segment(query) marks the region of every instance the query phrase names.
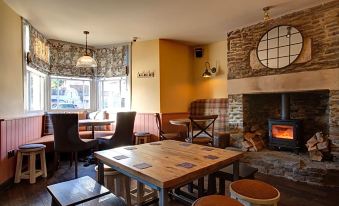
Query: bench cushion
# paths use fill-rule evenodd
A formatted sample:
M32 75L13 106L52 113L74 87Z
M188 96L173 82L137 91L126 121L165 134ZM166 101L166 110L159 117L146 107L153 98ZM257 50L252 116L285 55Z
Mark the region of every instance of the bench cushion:
M25 149L36 149L43 148L47 147L43 144L23 144L25 145L21 145L18 147L20 150Z

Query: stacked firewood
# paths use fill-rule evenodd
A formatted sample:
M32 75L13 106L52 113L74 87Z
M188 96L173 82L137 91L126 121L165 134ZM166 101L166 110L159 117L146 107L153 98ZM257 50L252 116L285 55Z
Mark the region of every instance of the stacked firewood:
M325 155L326 156L329 152L329 141L327 137L321 132L318 132L314 135L307 141L306 146L309 152L310 159L316 161L322 161Z
M251 128L249 132L245 132L244 135L244 140L242 143L242 150L245 151L259 151L265 147L265 143L264 143L263 139L265 135L265 131L253 126Z

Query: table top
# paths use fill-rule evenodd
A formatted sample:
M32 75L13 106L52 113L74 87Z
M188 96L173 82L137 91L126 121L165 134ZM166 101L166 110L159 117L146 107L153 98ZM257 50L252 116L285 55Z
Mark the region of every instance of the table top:
M80 178L52 185L47 186L47 189L52 196L63 206L70 205L75 205L97 197L101 197L102 196L111 193L108 189L104 187L88 176L85 176Z
M221 149L171 140L162 141L125 147L121 147L102 151L95 152L95 157L99 159L102 163L106 164L116 169L121 172L126 173L131 176L139 178L160 188L174 188L185 184L191 181L212 173L219 170L232 163L238 160L242 157L243 153L235 151ZM137 168L136 165L140 164L145 163L152 166L144 169Z
M92 125L97 126L104 125L108 125L112 123L114 123L114 121L112 120L104 119L104 120L88 119L82 119L78 121L80 126L90 126Z

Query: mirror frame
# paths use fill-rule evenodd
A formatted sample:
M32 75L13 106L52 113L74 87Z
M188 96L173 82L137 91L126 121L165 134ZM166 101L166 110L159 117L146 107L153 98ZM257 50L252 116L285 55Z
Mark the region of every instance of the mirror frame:
M268 30L262 35L261 36L256 46L256 54L257 58L261 65L262 65L266 68L275 69L281 69L289 66L295 62L299 57L303 50L304 44L304 38L302 34L296 27L289 25L278 25L273 27ZM301 38L301 42L300 42L296 44L301 44L301 48L299 53L297 54L295 59L285 66L281 67L269 67L268 65L266 66L259 58L259 50L258 48L261 41L265 35L269 35L267 34L274 29L278 28L281 27L289 27L293 28L298 32L294 33L300 34ZM279 56L278 56L275 58L278 63L279 60ZM278 47L276 47L279 51L279 48L281 48L278 43ZM296 55L293 55L289 54L288 57L294 56ZM294 44L291 44L289 43L288 45L289 47ZM280 36L276 37L279 38L279 37ZM268 40L267 43L268 45ZM272 59L274 59L273 57Z

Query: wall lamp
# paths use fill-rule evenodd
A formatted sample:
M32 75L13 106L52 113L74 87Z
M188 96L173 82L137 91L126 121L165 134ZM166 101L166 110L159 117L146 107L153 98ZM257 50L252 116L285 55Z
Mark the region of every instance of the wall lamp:
M202 77L207 78L211 77L212 75L216 74L217 70L216 67L212 67L211 69L209 62L205 62L205 70L203 74L202 73Z

